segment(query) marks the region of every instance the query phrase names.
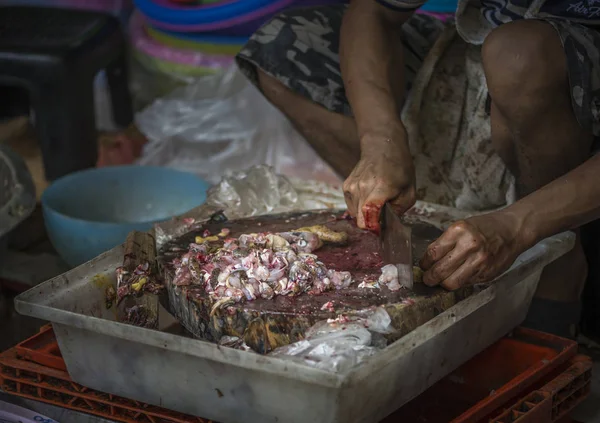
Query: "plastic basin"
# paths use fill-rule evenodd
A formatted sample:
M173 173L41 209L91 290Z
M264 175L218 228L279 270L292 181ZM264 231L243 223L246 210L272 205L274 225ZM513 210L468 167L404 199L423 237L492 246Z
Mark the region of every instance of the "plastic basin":
M208 183L193 174L160 167L140 166L119 166L85 170L70 174L54 182L42 195L42 205L46 228L52 244L63 259L70 265L74 267L91 259L123 242L131 230L149 230L153 224L184 213L201 204L205 201Z

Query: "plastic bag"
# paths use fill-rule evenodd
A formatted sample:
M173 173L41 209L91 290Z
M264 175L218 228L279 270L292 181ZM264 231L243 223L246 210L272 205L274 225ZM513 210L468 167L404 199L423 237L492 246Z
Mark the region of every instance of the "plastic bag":
M223 211L229 220L265 214L322 209L345 209L345 203L344 197L340 188L316 181L309 182L291 179L281 175L276 174L272 167L261 165L239 172L227 177L208 191L206 203L170 221L155 225L156 246L160 249L163 244L192 230L195 225L207 219L216 212Z
M0 143L0 188L0 230L0 250L3 246L4 242L3 237L15 228L31 214L35 208L36 204L36 192L34 182L26 164L22 157L12 150L8 145Z
M340 179L297 132L283 115L265 99L256 87L249 82L233 65L224 73L201 78L190 85L176 89L169 95L155 101L136 116L136 124L149 141L139 164L167 166L195 173L214 183L229 173L262 164L273 166L278 173L305 179L314 179L332 183L339 183Z
M356 329L334 334L326 338L322 338L314 340L308 339L276 349L270 355L285 359L287 358L300 361L313 367L336 372L343 372L353 367L377 352L377 348L369 346L371 342L371 333L365 329Z
M275 349L270 355L285 359L300 361L307 365L329 371L342 372L350 369L386 346L387 344L384 334L392 332L391 318L382 306L377 308L364 310L356 314L349 316L341 315L336 319L318 322L309 329L304 340Z
M235 209L245 215L250 216L261 214L283 212L291 209L298 201L298 194L288 179L277 175L269 168L265 166L259 166L243 172L237 172L229 177L225 178L218 184L209 190L206 203L220 209L227 210Z

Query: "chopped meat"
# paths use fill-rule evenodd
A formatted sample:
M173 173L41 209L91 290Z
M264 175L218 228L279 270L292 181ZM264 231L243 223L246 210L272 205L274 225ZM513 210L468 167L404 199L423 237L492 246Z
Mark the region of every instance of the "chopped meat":
M379 289L383 285L387 286L390 290L395 291L399 290L402 286L399 282L398 268L392 264L381 267L381 274L377 281L373 281L365 280L358 285L358 288ZM413 280L418 283L422 282L423 271L417 266L413 266L412 270L413 274Z
M378 289L380 288L379 282L378 280L374 281L371 281L365 280L359 284L358 287L359 288Z
M291 231L293 232L247 234L241 235L237 238L214 239L209 235L200 238L201 243L191 243L188 251L179 258L173 260L174 274L173 284L178 286L185 285L200 285L214 301L212 314L217 308L244 301L251 301L258 298L271 299L278 295L296 296L303 293L318 294L329 290L347 288L352 282L351 273L329 269L312 253L322 246L323 241L317 233L306 231ZM326 237L331 240L347 239L347 235L343 235L329 230ZM221 231L222 238L229 235L228 231Z
M336 312L335 311L335 308L333 302L334 301L328 301L328 302L324 304L321 308L322 311L328 311L332 313Z
M126 309L127 317L127 321L131 324L141 327L152 328L156 327L156 317L146 306L142 305L136 305Z
M151 275L150 266L149 262L146 262L139 265L131 272L122 267L116 268L117 284L118 288L116 294L118 304L126 297L130 295L140 295L144 292L149 292L157 295L164 287L164 285L158 281L155 275Z
M400 290L401 286L398 279L399 278L397 266L389 264L383 267L381 276L379 278L378 282L387 286L391 291L395 291Z
M335 318L333 318L327 319L327 323L332 324L344 324L350 322L350 319L345 315L340 314Z
M329 242L339 244L343 244L347 242L348 236L346 232L337 232L323 225L313 225L313 226L297 229L297 231L314 233L319 237L321 241L325 242Z

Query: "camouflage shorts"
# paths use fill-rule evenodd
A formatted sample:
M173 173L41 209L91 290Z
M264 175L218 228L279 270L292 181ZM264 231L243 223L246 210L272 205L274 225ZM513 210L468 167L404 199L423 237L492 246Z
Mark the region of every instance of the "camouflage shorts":
M339 64L339 46L342 18L346 5L313 8L294 9L279 15L256 32L238 55L237 62L241 70L253 83L257 82L256 67L276 78L292 90L310 99L332 111L348 115L352 114L345 92ZM405 80L409 89L413 79L427 53L434 43L444 27L444 23L430 16L424 15L414 15L402 28L402 41L405 48Z
M346 97L339 62L339 35L345 6L327 6L317 8L295 9L282 13L256 32L238 55L237 62L241 70L253 83L257 82L257 67L280 81L294 91L335 112L351 115L351 109ZM600 32L566 20L545 20L555 27L562 41L567 59L573 109L580 125L600 137ZM446 25L432 16L415 14L402 26L402 38L405 54L405 79L408 89L426 55Z
M573 23L563 20L548 19L547 21L556 29L561 39L566 56L569 75L570 89L573 109L579 123L582 128L594 134L596 138L593 149L597 151L600 146L599 140L600 134L600 35L598 31L582 25Z

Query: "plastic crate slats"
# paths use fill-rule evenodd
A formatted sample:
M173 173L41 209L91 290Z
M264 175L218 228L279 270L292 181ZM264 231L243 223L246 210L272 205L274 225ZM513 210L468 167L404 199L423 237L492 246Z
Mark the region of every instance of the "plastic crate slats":
M190 416L142 403L95 391L84 387L72 381L66 372L46 367L39 364L26 361L19 358L15 348L0 354L0 385L4 391L19 396L91 414L126 423L210 423L210 421L197 417Z
M538 390L532 392L489 423L527 423L554 422L560 420L589 395L590 389L592 362L582 356L576 356L573 361L576 361L567 370L559 375L553 380Z
M74 382L69 377L51 326L47 325L35 336L0 354L0 385L4 391L23 397L91 414L126 423L212 423L208 420L179 413L109 394L95 391ZM553 337L551 341L564 343L552 357L540 356L540 361L551 360L557 365L564 363L566 369L544 386L528 394L506 409L501 406L495 410L505 410L495 418L484 418L466 413L452 423L478 422L501 423L563 423L568 413L590 394L592 361L587 357L576 354L576 344ZM534 377L540 378L539 369L535 368L519 375L499 391L512 389L513 395L524 390ZM527 346L537 354L544 351L540 348L536 349L537 342L551 336L518 328L519 335L531 338ZM506 337L505 344L515 341ZM489 417L499 413L490 410Z

